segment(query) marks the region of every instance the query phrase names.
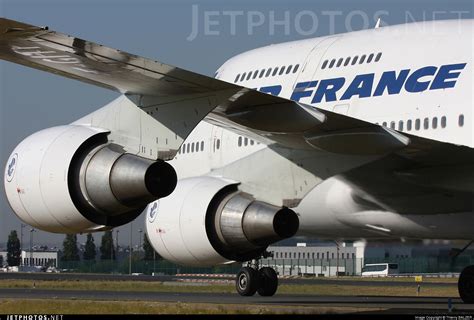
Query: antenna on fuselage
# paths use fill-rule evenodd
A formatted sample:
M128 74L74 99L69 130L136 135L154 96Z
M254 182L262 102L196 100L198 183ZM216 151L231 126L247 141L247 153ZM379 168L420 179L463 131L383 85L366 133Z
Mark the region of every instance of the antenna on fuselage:
M379 29L381 26L381 18L378 18L377 23L376 21L375 29Z

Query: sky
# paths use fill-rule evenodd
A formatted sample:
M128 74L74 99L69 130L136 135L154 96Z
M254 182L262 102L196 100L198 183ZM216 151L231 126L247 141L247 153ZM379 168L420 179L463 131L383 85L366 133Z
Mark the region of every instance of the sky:
M320 0L275 0L269 1L225 0L159 0L155 1L135 0L131 1L117 0L0 0L0 16L40 26L49 26L50 29L190 70L211 76L229 58L247 50L275 43L372 28L380 16L383 25L392 25L415 21L449 19L472 19L474 3L470 0ZM41 129L69 123L97 109L117 97L117 93L29 68L1 61L0 66L0 168L4 166L13 148L27 136ZM0 246L5 242L10 231L14 229L19 230L21 222L7 205L2 183L0 187ZM119 228L119 244L128 244L131 229L134 244L138 243L138 229L144 229L144 217L140 216L130 225ZM65 236L39 231L34 235L34 244L60 245ZM77 237L81 243L85 241L85 235ZM29 239L26 235L23 242L28 243Z

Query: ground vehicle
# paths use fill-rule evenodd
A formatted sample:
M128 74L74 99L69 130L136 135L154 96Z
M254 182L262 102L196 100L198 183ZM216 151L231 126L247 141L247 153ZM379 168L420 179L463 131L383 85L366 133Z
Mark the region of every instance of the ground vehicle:
M378 264L367 264L363 267L361 276L383 277L392 275L400 273L399 272L398 264L394 263L380 263Z

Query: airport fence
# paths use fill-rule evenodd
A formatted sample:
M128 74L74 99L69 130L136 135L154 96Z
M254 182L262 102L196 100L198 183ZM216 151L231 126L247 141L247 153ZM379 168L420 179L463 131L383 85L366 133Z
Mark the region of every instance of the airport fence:
M221 274L225 273L234 274L238 272L241 266L236 264L210 267L191 267L181 266L161 259L155 261L135 260L130 264L129 260L121 260L117 261L111 260L85 261L60 261L57 268L64 272L95 273L126 274L143 274L150 275L154 274L159 275L173 275L182 273L207 274Z
M339 275L356 276L361 275L362 269L365 264L376 263L397 263L399 267L399 272L409 274L424 273L460 273L465 266L474 265L474 257L468 256L461 256L455 259L446 257L395 258L335 259L262 259L260 263L264 266L271 266L282 276L323 276L327 277ZM123 274L136 273L149 275L154 274L164 275L187 274L236 274L243 264L234 264L211 267L190 267L182 266L160 259L149 261L145 261L135 257L130 265L130 259L124 259L116 261L106 260L70 262L60 261L58 267L63 272L100 273Z

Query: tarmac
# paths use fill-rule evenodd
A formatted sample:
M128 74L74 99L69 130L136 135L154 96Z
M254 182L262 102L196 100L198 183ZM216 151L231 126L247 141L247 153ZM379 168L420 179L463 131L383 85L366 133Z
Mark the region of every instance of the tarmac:
M114 291L60 290L36 288L6 288L0 290L0 299L66 299L104 301L142 301L223 304L228 305L261 305L277 307L289 307L293 308L306 307L318 308L322 307L358 309L365 310L372 308L378 308L377 313L414 314L439 314L448 312L448 297L401 297L379 296L335 296L313 295L278 294L272 297L262 297L258 295L251 297L242 297L235 293L197 293L193 292L179 293L160 292ZM151 276L141 275L135 276L125 275L70 274L64 273L0 273L0 279L55 280L118 280L160 281L165 283L176 284L185 281L196 281L196 285L203 280L200 276ZM279 283L294 284L304 284L331 283L357 286L372 285L388 286L393 285L401 285L414 286L416 283L393 281L334 280L328 279L282 279ZM452 298L451 302L455 313L461 313L474 314L474 305L465 304L458 298ZM456 283L424 283L423 286L456 286ZM232 277L228 276L210 280L233 282Z
M359 309L363 310L373 308L383 309L379 312L385 313L436 314L448 312L448 298L406 297L371 296L326 296L277 294L272 297L262 297L257 295L252 297L242 297L237 294L209 293L182 293L119 291L97 291L75 290L23 289L13 288L15 289L0 289L0 299L40 299L44 300L57 299L91 300L98 301L141 301L195 303L200 303L232 305L259 305L285 307L311 307L315 308L322 307ZM474 305L465 304L459 299L452 299L452 304L456 313L465 313L474 314Z

